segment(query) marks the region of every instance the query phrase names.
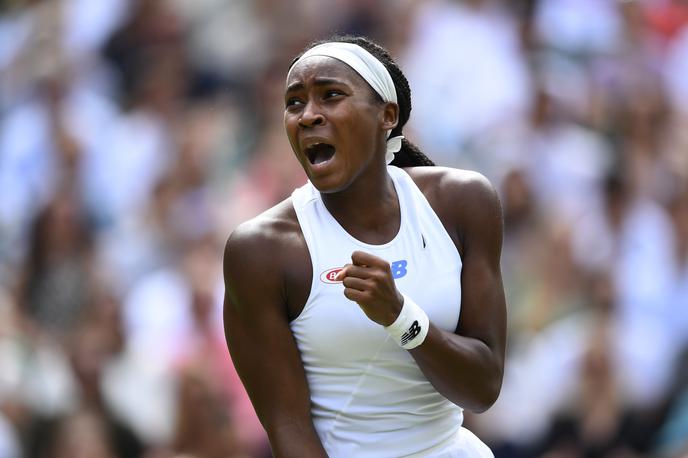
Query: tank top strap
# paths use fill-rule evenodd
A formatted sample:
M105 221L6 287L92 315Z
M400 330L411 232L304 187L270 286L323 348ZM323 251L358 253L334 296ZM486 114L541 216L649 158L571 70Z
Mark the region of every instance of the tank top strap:
M311 294L317 286L317 274L320 264L320 260L318 254L316 234L314 225L318 222L315 208L320 198L317 189L309 182L306 183L292 192L292 203L310 256L313 275L312 274L311 290Z

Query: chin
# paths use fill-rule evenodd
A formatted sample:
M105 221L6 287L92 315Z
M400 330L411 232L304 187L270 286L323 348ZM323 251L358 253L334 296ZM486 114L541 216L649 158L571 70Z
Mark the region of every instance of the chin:
M349 183L342 180L340 176L334 175L328 175L326 176L309 176L309 180L313 185L320 193L327 194L331 194L343 191L348 187Z
M343 186L333 183L327 182L323 180L311 180L311 182L318 191L323 194L331 194L339 192L347 188Z

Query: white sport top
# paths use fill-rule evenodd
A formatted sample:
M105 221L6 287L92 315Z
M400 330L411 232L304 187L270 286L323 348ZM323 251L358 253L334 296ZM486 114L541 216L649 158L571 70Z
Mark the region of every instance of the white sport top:
M460 279L462 263L456 247L422 193L408 175L401 169L389 165L388 171L392 178L399 198L401 221L399 232L390 242L380 245L365 244L346 232L326 209L317 190L310 182L292 193L293 204L310 253L313 269L313 277L310 294L302 312L290 325L300 351L310 389L314 425L324 446L330 457L390 457L413 456L472 457L493 456L488 448L467 430L462 427L463 411L438 393L425 377L411 356L391 339L381 326L370 320L357 305L343 296L343 285L332 281L337 269L350 262L352 251L362 250L389 261L398 289L412 298L428 314L430 321L443 330L454 332L459 319L461 290Z

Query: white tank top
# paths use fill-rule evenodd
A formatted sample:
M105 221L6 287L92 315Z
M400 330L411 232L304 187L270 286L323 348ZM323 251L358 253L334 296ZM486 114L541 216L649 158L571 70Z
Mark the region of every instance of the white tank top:
M432 323L443 330L454 332L459 319L461 291L460 280L462 262L456 247L424 196L409 176L402 169L388 166L398 196L401 216L400 230L389 243L373 245L359 241L345 231L327 210L318 191L309 182L292 193L293 204L311 257L313 273L310 295L301 313L290 325L300 351L310 389L314 425L324 446L330 457L455 456L459 457L490 456L489 450L462 426L463 411L438 393L422 373L413 358L390 338L381 326L370 320L357 305L343 296L343 285L332 281L339 267L351 262L351 253L359 249L390 261L397 288L412 298L428 315ZM470 451L472 446L481 453Z

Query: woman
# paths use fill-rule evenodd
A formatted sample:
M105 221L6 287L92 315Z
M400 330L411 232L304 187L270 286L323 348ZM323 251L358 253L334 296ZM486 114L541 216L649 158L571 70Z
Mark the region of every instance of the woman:
M502 231L501 207L492 186L477 173L437 167L400 134L411 110L409 83L385 50L363 38L342 37L312 47L294 61L287 76L284 120L289 141L310 181L288 199L233 231L225 250L224 272L226 285L225 331L233 361L266 430L275 456L311 457L492 456L486 446L462 426L462 408L483 412L496 400L502 383L505 340L505 302L499 266Z

